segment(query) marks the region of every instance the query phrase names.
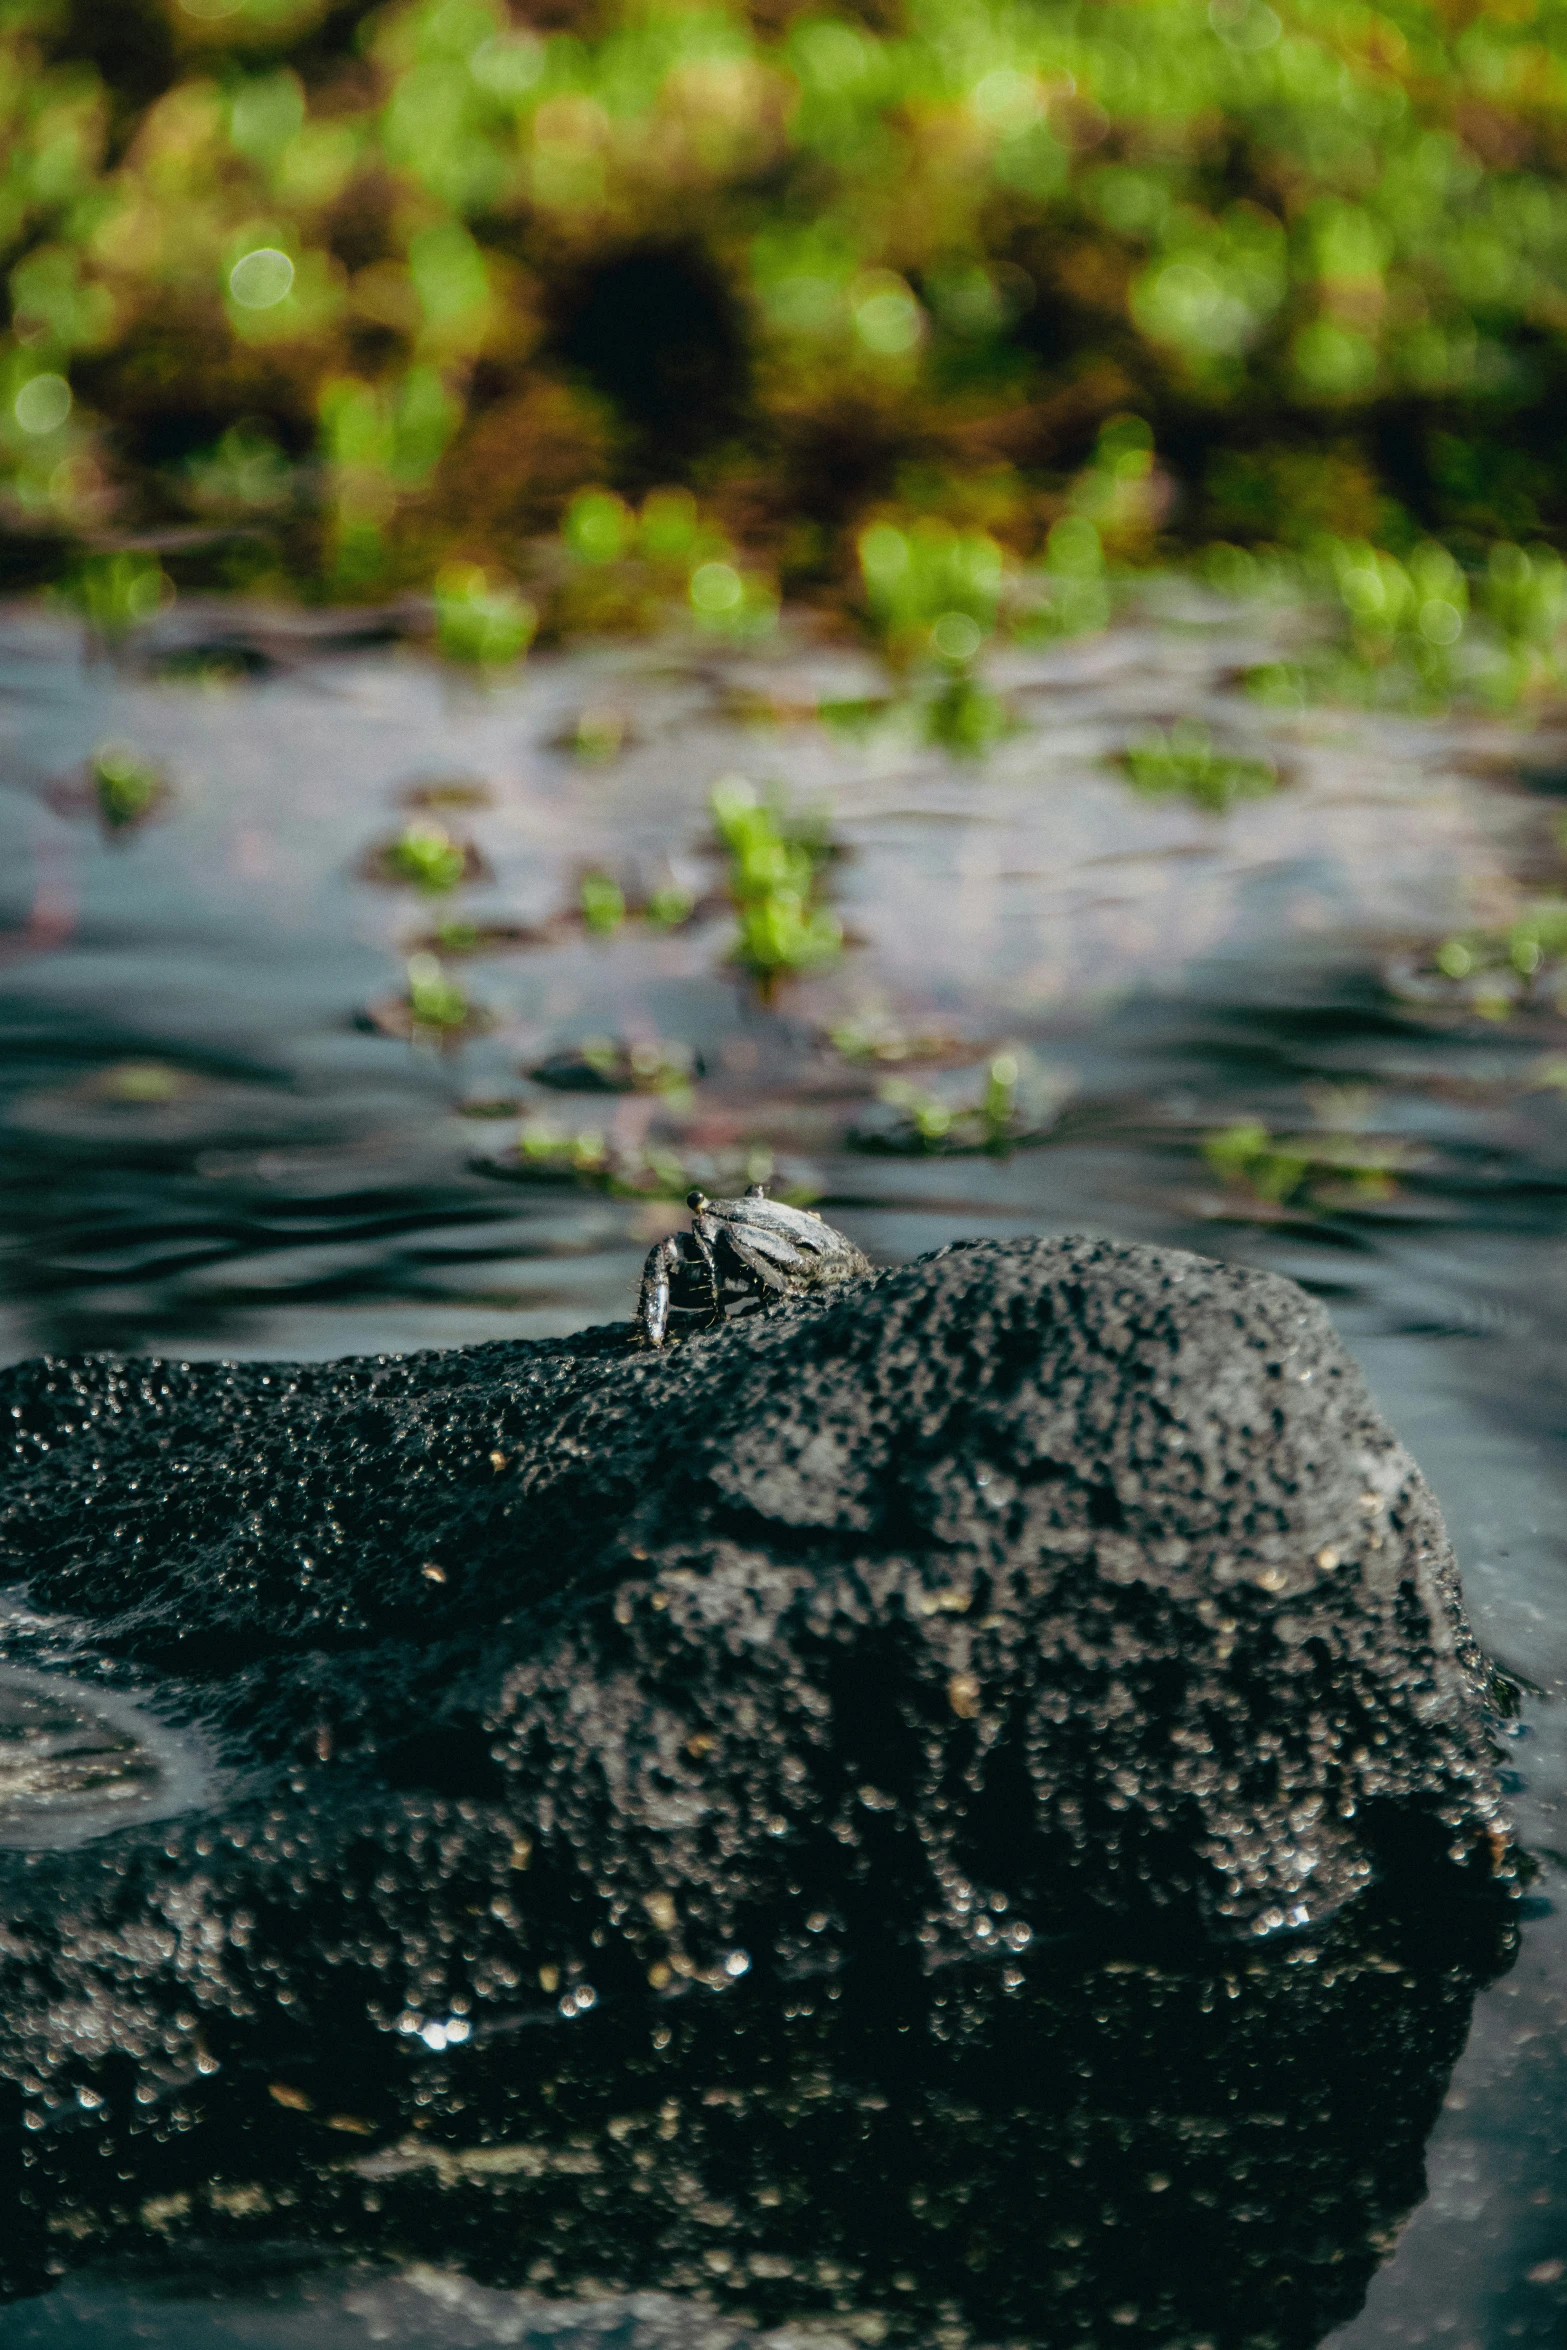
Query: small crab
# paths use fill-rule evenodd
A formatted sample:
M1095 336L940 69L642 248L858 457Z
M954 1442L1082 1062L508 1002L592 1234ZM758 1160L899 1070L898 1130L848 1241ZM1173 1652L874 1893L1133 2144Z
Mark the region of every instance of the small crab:
M744 1197L710 1200L697 1189L686 1195L693 1228L659 1242L647 1256L635 1324L648 1344L656 1348L665 1344L671 1312L700 1317L703 1328L722 1320L729 1305L750 1298L758 1301L845 1281L871 1270L869 1262L853 1243L812 1212L769 1201L763 1184L751 1184Z

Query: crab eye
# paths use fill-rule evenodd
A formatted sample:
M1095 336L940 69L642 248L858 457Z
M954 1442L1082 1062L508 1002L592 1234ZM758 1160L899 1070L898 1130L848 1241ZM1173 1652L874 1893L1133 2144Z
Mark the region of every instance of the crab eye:
M705 1195L698 1189L692 1189L686 1196L686 1204L689 1209L697 1210L703 1207L706 1203Z

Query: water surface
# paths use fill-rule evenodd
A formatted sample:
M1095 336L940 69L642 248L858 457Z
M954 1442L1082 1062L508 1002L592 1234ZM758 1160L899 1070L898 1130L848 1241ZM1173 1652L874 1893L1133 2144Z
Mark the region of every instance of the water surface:
M719 1166L765 1153L877 1260L900 1260L957 1236L1089 1229L1174 1243L1288 1272L1326 1300L1447 1509L1478 1633L1524 1687L1515 1745L1518 1820L1539 1861L1519 1964L1483 1996L1428 2153L1429 2188L1339 2346L1556 2342L1567 2319L1567 1975L1559 1901L1567 1753L1567 1590L1562 1557L1567 1022L1545 1006L1491 1021L1393 993L1387 971L1453 929L1561 884L1553 824L1567 786L1567 736L1479 722L1268 710L1235 683L1269 643L1263 619L1183 594L1092 642L1015 660L1001 680L1024 724L982 764L956 762L895 724L847 735L800 713L879 689L856 654L795 641L763 656L670 645L553 656L487 692L456 685L395 643L364 645L349 626L183 611L131 663L86 662L72 633L19 612L0 626L0 1325L5 1355L102 1347L201 1357L329 1356L556 1334L628 1313L641 1260L679 1205L498 1178L519 1122L546 1116ZM493 2292L452 2272L335 2273L324 2248L292 2248L271 2267L79 2278L5 2314L7 2346L89 2350L131 2339L165 2350L555 2341L728 2346L733 2327L657 2297L582 2307ZM591 868L638 887L715 887L706 794L736 770L827 808L844 850L833 884L854 944L836 970L764 1001L726 962L727 916L601 940L559 920ZM371 853L432 798L483 859L459 909L477 924L551 930L547 943L451 963L494 1025L458 1052L408 1046L372 1025L440 911L367 877ZM82 1807L113 1779L144 1807L174 1769L103 1696L0 1685L0 1836L31 1806ZM1047 1140L1007 1156L873 1155L847 1140L890 1116L873 1098L896 1075L971 1100L998 1049L1018 1059L1048 1110ZM1144 727L1185 713L1280 768L1281 789L1224 817L1131 793L1114 758ZM1356 1137L1386 1182L1277 1207L1220 1179L1201 1141L1242 1119L1334 1149ZM523 1073L598 1036L678 1044L704 1068L691 1100L560 1094ZM171 795L145 826L109 837L82 804L81 762L114 735L165 767ZM944 1041L938 1064L847 1056L825 1040L842 1029ZM584 760L572 747L583 713L609 709L628 735L620 757ZM249 661L200 667L219 637Z

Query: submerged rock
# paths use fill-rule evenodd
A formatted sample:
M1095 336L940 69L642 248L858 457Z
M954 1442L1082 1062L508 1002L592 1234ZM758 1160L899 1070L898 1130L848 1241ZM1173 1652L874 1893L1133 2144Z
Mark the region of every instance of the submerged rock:
M19 2174L37 2231L10 2289L141 2227L271 2228L288 2209L356 2244L450 2245L496 2281L692 2290L769 2317L845 2310L894 2333L1091 2334L1118 2291L1132 2342L1192 2325L1228 2343L1294 2296L1276 2340L1306 2343L1353 2306L1390 2224L1419 2190L1419 2154L1477 1982L1503 1952L1510 1867L1494 1772L1492 1695L1435 1505L1318 1307L1287 1281L1157 1249L1070 1240L961 1248L648 1355L615 1329L564 1342L307 1367L35 1362L3 1375L14 1445L0 1544L26 1600L4 1643L27 1666L149 1676L233 1773L203 1810L71 1852L0 1852L0 2077L15 2083Z

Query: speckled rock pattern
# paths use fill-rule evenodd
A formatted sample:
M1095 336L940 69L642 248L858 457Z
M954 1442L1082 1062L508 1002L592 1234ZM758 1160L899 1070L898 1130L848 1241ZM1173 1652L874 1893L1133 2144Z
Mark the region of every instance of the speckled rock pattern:
M1368 1399L1326 1316L1292 1284L1201 1259L1102 1241L955 1248L828 1296L787 1303L662 1355L636 1351L621 1328L572 1341L316 1367L34 1362L3 1375L13 1437L0 1529L6 1577L43 1621L11 1618L4 1645L17 1660L157 1679L167 1709L201 1724L231 1770L210 1809L71 1852L0 1852L0 2173L13 2162L27 2217L0 2285L30 2285L137 2229L275 2229L309 2212L345 2241L468 2255L499 2282L698 2289L741 2312L833 2311L918 2337L1092 2339L1128 2275L1144 2277L1116 2340L1308 2343L1350 2307L1390 2225L1418 2189L1421 2143L1479 1974L1492 1963L1509 1878L1484 1667L1431 1495ZM1490 1955L1453 1955L1456 1919ZM867 2175L895 2182L855 2217Z
M1 1554L36 1606L90 1616L103 1645L201 1685L203 1712L277 1753L392 1760L395 1775L508 1798L580 1848L634 1836L656 1885L671 1871L700 1894L704 1940L724 1941L770 1850L809 1820L853 1851L872 1819L891 1818L919 1850L934 1943L967 1938L959 1892L987 1854L1036 1855L1041 1899L1192 1901L1211 1919L1250 1931L1307 1922L1365 1883L1381 1838L1435 1825L1455 1865L1488 1870L1499 1836L1483 1663L1463 1623L1452 1554L1427 1486L1382 1422L1322 1311L1287 1281L1148 1248L1070 1241L967 1248L736 1324L658 1357L628 1351L616 1331L569 1343L302 1368L40 1363L6 1375L16 1457L0 1522Z

